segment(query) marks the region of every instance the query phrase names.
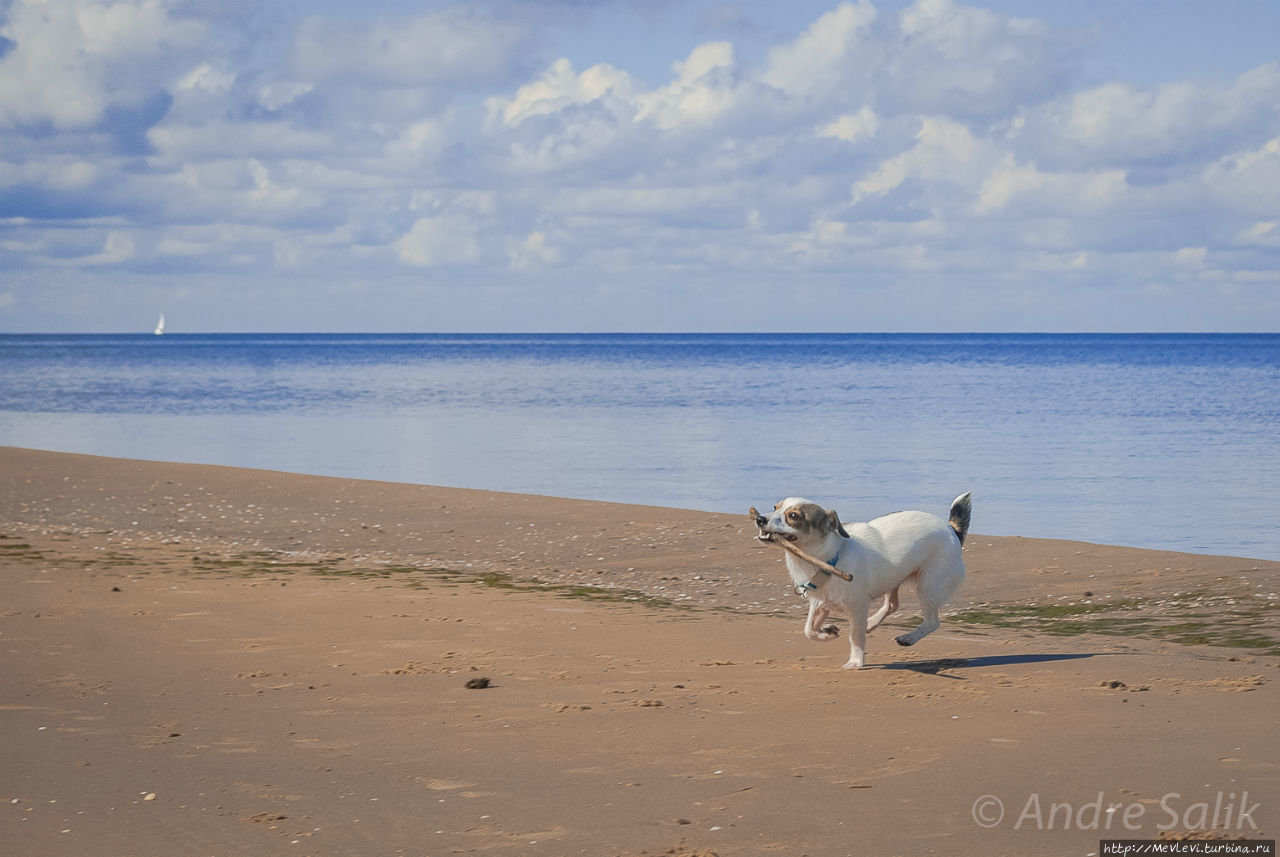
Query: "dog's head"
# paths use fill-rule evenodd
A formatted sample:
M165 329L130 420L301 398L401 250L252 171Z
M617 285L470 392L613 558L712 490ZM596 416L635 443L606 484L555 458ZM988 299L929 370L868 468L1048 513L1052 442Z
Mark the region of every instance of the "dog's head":
M789 497L775 504L773 512L768 515L760 514L753 506L749 512L759 531L757 538L762 541L784 540L795 543L802 549L820 543L833 533L845 538L849 537L841 523L835 510L825 510L817 504L802 498Z

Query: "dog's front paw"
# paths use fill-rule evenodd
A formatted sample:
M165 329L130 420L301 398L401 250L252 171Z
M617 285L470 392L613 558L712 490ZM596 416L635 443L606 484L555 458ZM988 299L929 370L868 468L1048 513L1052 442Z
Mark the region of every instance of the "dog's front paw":
M908 634L904 634L895 638L895 642L901 646L906 647L912 646L916 641Z
M850 660L850 661L843 665L842 669L847 670L860 670L864 667L861 661Z

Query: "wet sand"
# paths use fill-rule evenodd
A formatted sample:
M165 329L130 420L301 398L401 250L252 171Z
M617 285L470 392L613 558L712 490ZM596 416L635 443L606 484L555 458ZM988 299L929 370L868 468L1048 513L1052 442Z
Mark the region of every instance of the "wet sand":
M0 842L5 853L26 855L855 854L1097 854L1099 839L1207 834L1274 838L1280 823L1280 741L1277 737L1280 563L971 534L965 550L970 577L936 633L909 650L891 640L914 622L915 599L870 638L867 670L843 672L847 642L807 642L799 633L805 603L790 592L779 551L756 543L745 516L199 466L151 463L0 448Z

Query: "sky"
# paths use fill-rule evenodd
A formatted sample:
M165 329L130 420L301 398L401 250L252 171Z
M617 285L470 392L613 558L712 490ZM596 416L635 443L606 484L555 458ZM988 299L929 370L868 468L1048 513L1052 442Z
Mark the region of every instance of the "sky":
M1191 2L880 0L473 0L459 3L398 0L0 0L0 332L147 332L164 312L170 332L766 331L1280 331L1280 4L1270 0Z

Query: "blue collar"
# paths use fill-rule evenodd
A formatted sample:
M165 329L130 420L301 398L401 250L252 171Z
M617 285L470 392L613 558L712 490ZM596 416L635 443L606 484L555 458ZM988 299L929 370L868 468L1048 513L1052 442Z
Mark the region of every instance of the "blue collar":
M834 555L831 559L827 560L827 564L834 567L839 557L839 551ZM823 575L830 576L833 573L824 568L819 567L818 569Z
M821 587L811 579L805 583L796 585L795 589L797 594L806 595L808 591L816 591ZM836 562L839 558L839 549L836 553L826 564L834 567ZM828 577L832 576L832 572L817 566L817 570L823 575Z

